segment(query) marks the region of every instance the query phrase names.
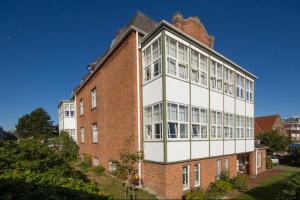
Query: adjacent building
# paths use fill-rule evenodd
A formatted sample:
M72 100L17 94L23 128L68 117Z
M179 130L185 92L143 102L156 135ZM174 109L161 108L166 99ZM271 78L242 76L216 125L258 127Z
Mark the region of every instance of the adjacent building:
M279 114L274 114L276 115L272 115L255 117L255 134L257 137L260 133L261 134L274 130L278 130L277 131L282 134L287 135L284 123L281 118Z
M89 66L89 72L74 91L73 96L76 105L77 141L82 155L88 154L92 156L94 165L101 164L107 169L111 168L110 159L119 159L119 152L128 138L133 135L132 149L138 151L142 150L145 156L143 161L138 164L138 176L142 185L149 188L160 196L172 199L181 197L184 192L195 187L207 188L209 184L219 178L222 171L227 170L232 178L239 172L255 175L265 169L265 148L255 148L254 141L254 87L256 76L219 53L213 49L214 43L214 37L209 35L198 17L190 17L185 19L182 14L177 13L173 16L172 24L164 20L158 23L138 11L128 24L119 30L106 53Z
M300 116L294 116L296 117L284 118L284 124L286 131L288 135L292 140L292 141L296 142L294 141L300 141Z
M76 141L77 141L76 126L76 121L75 102L72 100L63 100L59 103L58 108L58 117L59 125L58 123L59 132L64 131L68 132L71 137Z

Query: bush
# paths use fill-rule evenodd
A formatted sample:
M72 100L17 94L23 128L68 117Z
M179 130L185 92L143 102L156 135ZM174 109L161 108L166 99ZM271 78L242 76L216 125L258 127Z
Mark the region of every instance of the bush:
M245 175L240 175L236 176L232 181L233 183L233 187L236 189L243 191L247 190L249 186L249 180L247 176Z
M81 162L80 161L79 166L83 172L87 172L91 166L92 162L92 158L88 155L84 155Z
M92 171L98 175L100 175L100 176L104 174L105 170L105 168L103 166L99 165L97 166L92 168Z
M208 191L208 193L209 197L216 198L223 196L227 194L231 191L232 191L233 187L231 183L227 181L225 181L221 179L220 179L213 183L212 182Z
M268 169L272 169L274 164L273 163L270 157L268 155L267 157L266 168Z
M192 190L188 192L186 192L183 198L183 199L188 200L202 200L207 199L206 196L205 192L201 189L194 189L196 190Z
M230 175L229 177L229 172L227 171L222 171L221 176L220 174L220 179L228 182L231 182Z
M300 173L298 173L296 174L282 182L282 189L279 193L279 196L276 198L279 200L296 200L300 199Z

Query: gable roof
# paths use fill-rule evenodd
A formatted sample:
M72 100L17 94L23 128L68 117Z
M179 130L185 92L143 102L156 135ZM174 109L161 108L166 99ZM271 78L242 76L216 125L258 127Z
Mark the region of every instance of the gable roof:
M274 115L265 116L255 117L255 133L261 133L266 132L272 130L275 123L278 118L281 120L279 113Z

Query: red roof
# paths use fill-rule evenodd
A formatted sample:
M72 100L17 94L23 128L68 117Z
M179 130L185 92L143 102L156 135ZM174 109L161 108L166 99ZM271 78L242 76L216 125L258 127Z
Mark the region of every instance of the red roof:
M274 124L279 117L280 121L281 119L278 113L274 115L264 116L259 117L255 117L255 133L261 133L269 131L273 129Z

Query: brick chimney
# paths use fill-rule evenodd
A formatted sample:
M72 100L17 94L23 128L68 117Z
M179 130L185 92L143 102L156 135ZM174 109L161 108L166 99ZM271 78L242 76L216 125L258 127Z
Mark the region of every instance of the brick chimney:
M176 12L173 16L172 20L172 24L176 27L192 37L205 45L211 48L213 48L215 39L212 35L208 35L208 34L204 26L201 22L199 18L196 16L191 17L184 19L184 17L180 12Z

